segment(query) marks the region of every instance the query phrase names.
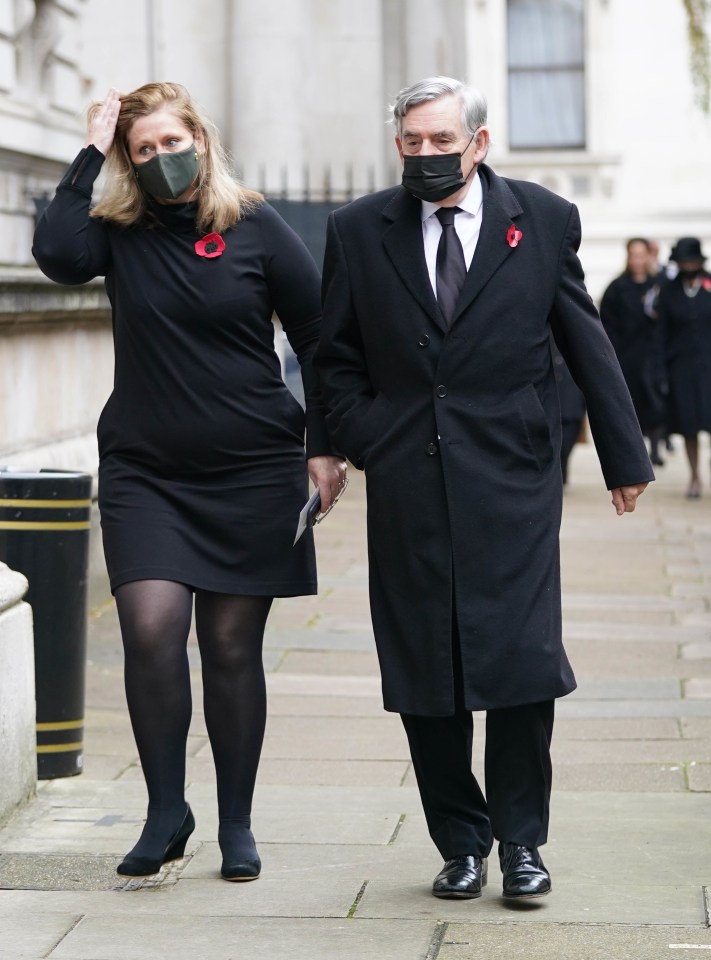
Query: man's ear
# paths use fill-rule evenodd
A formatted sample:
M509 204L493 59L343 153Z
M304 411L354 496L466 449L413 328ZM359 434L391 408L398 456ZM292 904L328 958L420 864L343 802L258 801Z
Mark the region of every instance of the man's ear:
M400 137L396 135L395 142L401 162L403 162L403 158L404 156L402 148L402 143Z
M474 145L476 148L474 155L474 162L479 163L484 159L489 151L489 144L490 140L488 127L480 127L474 139Z
M490 135L487 127L481 127L477 132L474 143L476 148L474 156L474 162L478 164L484 160L488 152L490 144Z

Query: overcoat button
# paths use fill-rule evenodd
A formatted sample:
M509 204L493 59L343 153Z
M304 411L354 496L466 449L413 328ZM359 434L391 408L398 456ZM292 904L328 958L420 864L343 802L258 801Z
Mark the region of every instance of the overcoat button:
M430 456L436 455L438 451L438 447L436 443L432 442L427 445L425 449L425 453Z
M419 346L424 348L428 346L430 341L429 335L423 334L418 341Z
M436 393L439 398L444 398L447 394L447 390L446 386L442 385L438 385L436 389Z

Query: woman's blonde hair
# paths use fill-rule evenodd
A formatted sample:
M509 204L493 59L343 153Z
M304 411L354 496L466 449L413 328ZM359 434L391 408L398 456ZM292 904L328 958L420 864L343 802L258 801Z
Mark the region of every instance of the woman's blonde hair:
M144 85L121 98L121 105L114 139L105 163L106 181L102 197L92 211L92 215L126 226L134 225L146 219L148 212L148 196L137 181L128 146L128 134L137 119L167 107L195 136L202 139L205 151L200 156L197 189L197 227L200 232L221 232L235 224L262 201L262 195L245 188L233 177L227 155L221 144L217 127L198 110L184 86L174 83L157 82ZM90 122L101 104L97 102L89 110Z

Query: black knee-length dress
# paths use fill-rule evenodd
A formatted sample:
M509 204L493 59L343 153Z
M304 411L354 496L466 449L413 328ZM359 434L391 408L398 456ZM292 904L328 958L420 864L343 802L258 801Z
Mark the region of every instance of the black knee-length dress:
M331 453L311 361L318 338L321 284L315 264L301 241L266 202L221 235L225 250L209 258L195 225L196 204L151 204L148 224L127 228L89 216L92 187L105 158L92 145L81 152L67 172L36 230L33 253L45 275L62 284L81 284L103 274L112 308L115 361L114 388L99 419L99 501L105 553L112 589L138 579L172 579L196 589L240 595L290 596L316 593L315 550L310 532L292 546L300 511L309 493L305 457ZM282 382L279 360L274 350L272 316L275 311L301 363L306 399L305 413Z

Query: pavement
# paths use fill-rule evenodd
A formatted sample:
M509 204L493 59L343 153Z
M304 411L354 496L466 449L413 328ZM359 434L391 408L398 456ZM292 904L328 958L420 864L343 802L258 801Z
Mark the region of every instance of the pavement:
M520 905L503 902L497 862L490 860L490 883L478 901L442 901L431 897L430 885L442 862L428 838L399 718L382 712L377 664L368 616L363 475L353 472L347 495L317 531L321 595L276 602L269 622L265 648L270 714L252 823L264 865L260 880L237 885L221 881L213 766L200 705L198 652L191 643L196 705L188 746L188 796L198 823L184 857L149 881L122 880L114 868L139 833L147 799L125 708L119 635L113 605L106 601L91 611L84 770L80 776L40 782L36 798L0 831L0 960L332 960L497 960L524 957L530 960L678 960L711 954L711 492L697 502L685 500L686 471L680 439L633 516L615 517L590 443L573 452L562 533L565 642L580 688L557 704L551 834L543 855L554 880L550 897ZM481 770L483 724L476 716L475 768Z

